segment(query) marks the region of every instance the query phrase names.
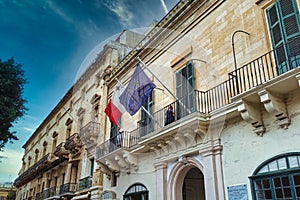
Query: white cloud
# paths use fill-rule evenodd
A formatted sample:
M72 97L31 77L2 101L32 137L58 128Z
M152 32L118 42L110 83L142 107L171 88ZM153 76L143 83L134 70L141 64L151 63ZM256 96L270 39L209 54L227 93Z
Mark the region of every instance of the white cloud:
M0 156L2 156L7 157L2 159L1 158L0 167L0 182L11 181L13 181L18 175L18 173L21 168L22 161L21 161L23 154L23 152L19 150L11 149L5 149L5 151L4 152L0 152Z
M56 5L51 1L49 1L51 0L47 1L47 4L49 7L51 9L58 15L64 19L66 21L70 23L75 24L75 21L64 12L63 11L63 10Z
M169 12L164 0L160 0L162 6L165 12L166 15L168 12Z
M122 0L117 0L113 1L109 1L105 2L105 6L118 16L122 25L125 27L129 27L133 25L133 23L134 15L125 4L126 3Z

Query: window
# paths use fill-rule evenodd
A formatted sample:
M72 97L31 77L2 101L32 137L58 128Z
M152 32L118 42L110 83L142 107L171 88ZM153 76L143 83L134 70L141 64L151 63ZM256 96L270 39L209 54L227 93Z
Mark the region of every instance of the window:
M39 151L37 148L35 151L35 163L37 163L38 159Z
M254 200L263 200L268 199L272 200L283 199L297 200L300 199L300 153L291 153L277 156L265 162L256 169L252 177L250 177L251 183L252 195Z
M45 141L44 140L43 147L43 158L46 154L47 150L47 144L49 144Z
M52 152L55 152L57 143L57 138L53 138L53 141Z
M90 161L90 176L93 177L94 169L94 158L91 158Z
M146 187L144 185L140 184L135 184L128 188L123 197L124 197L124 200L148 200L148 191Z
M178 99L176 112L177 110L177 118L179 119L195 111L195 103L194 82L194 69L193 64L192 62L188 62L185 67L176 73L176 95Z
M143 108L141 111L141 119L139 123L140 131L140 135L143 136L153 131L154 127L154 123L152 119L151 118L148 113L150 113L152 116L153 114L153 108L152 110L153 102L153 91L144 103L143 104L144 109L145 107L145 111ZM145 112L146 109L148 112L147 114L146 110Z
M66 139L70 137L72 130L72 125L73 119L72 121L69 117L65 124L66 126Z
M271 7L266 10L266 14L267 14L270 33L272 41L273 48L277 50L274 51L277 64L277 68L279 75L300 65L300 52L299 54L300 46L300 33L299 14L297 6L295 0L277 0Z
M28 158L28 169L30 167L31 163L31 159L32 159L30 155Z

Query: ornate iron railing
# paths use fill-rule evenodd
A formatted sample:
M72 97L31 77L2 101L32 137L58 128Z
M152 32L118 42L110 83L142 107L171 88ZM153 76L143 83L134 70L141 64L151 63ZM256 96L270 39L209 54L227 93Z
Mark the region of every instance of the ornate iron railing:
M121 148L126 148L124 149L131 147L133 142L137 142L129 132L128 132L122 131L124 132L121 132L116 136L113 137L101 144L96 148L96 159L98 159L103 156L108 154Z
M80 138L85 135L88 135L95 136L99 134L100 134L100 123L93 122L89 122L89 123L80 129L80 133L79 134Z
M82 179L80 179L79 184L78 190L81 190L89 188L92 186L92 177L88 176L89 177L86 177Z
M77 191L77 184L75 183L67 183L62 185L61 184L59 194L74 193Z
M67 139L64 146L67 150L72 150L76 147L79 146L83 145L82 144L79 137L78 133L75 133L68 138Z
M228 80L206 91L197 91L193 94L189 94L178 100L153 113L150 110L152 117L148 116L137 123L137 129L129 133L127 133L126 148L129 148L137 143L140 138L182 118L194 112L199 112L203 114L208 114L231 103L231 98L246 91L265 83L276 77L300 66L300 37L295 37L290 42L279 47L255 59L230 73ZM98 158L103 156L119 148L116 144L116 137L114 137L100 145L97 149ZM171 106L173 110L173 119L168 121L167 111Z

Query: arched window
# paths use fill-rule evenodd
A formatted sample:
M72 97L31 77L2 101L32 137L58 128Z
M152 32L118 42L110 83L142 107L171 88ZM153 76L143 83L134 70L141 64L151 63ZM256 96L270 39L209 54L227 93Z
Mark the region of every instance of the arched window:
M140 200L148 200L148 193L149 193L147 189L144 185L140 184L135 184L131 186L127 189L127 190L123 196L124 200L133 200L131 199Z
M252 195L254 200L262 200L269 199L267 200L284 199L288 199L293 200L300 199L300 152L298 153L292 153L280 155L275 157L268 160L263 163L258 167L250 178L251 182Z

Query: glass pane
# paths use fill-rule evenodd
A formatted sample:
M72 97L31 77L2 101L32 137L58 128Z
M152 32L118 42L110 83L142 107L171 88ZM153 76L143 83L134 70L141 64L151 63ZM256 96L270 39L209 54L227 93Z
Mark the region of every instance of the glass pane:
M296 187L295 190L296 188L296 197L300 197L300 187Z
M276 198L283 198L283 194L282 189L276 189Z
M275 188L276 187L281 187L282 186L281 183L281 179L279 178L274 178L273 180Z
M277 161L276 160L272 162L269 164L269 167L270 171L277 171L278 170Z
M285 186L290 186L289 180L288 177L282 177L282 185Z
M256 190L261 189L262 189L262 184L260 180L259 181L255 181L255 188Z
M271 187L270 186L269 180L263 180L263 188L267 189Z
M269 170L268 169L268 165L264 166L259 172L260 173L268 172Z
M289 188L284 188L284 193L285 197L292 197L291 189Z
M294 184L295 186L299 186L300 184L300 175L295 175L294 177L293 175Z
M287 167L286 158L284 158L276 160L278 161L278 167L280 170L283 169L287 169Z
M264 191L265 197L265 199L272 199L272 195L271 190L266 190Z
M298 158L297 156L291 156L288 158L289 162L289 166L290 168L299 167Z

